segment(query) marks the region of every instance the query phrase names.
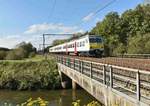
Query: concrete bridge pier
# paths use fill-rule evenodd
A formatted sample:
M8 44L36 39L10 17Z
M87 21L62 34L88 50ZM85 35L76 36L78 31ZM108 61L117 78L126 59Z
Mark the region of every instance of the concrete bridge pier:
M63 73L64 72L59 71L59 76L60 74L62 88L67 89L67 88L71 88L72 85L72 89L75 90L78 88L80 88L78 84L73 80L68 77L68 76Z
M77 89L77 84L73 79L72 81L72 89L75 90Z
M67 76L63 73L59 71L59 73L61 81L62 88L67 89L67 88L71 88L71 86L72 80Z

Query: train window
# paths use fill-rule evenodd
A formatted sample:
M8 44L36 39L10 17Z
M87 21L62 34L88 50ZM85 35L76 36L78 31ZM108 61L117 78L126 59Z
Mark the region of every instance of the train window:
M97 37L92 37L88 40L90 40L90 43L98 43L102 42L101 38Z
M66 49L66 45L62 47L64 48L62 49Z
M86 39L85 42L88 43L88 39Z
M80 42L80 48L82 46L82 42Z
M83 46L85 46L85 41L83 41Z
M81 46L80 45L79 41L78 43L77 41L77 47Z

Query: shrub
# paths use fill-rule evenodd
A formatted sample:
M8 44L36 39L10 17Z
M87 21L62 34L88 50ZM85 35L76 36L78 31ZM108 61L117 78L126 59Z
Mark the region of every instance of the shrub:
M0 51L0 60L4 60L7 54L7 52L5 51Z
M132 36L129 40L128 49L128 53L135 54L149 54L150 52L150 34L146 34L144 35L137 35L133 37Z
M18 62L10 61L5 62L7 61L0 62L0 88L24 90L30 89L28 90L41 89L53 89L60 88L60 80L57 68L56 67L56 63L55 61L51 59L51 60L32 61L22 61Z
M31 52L29 55L29 58L35 57L36 53L35 55L35 52Z
M20 59L15 53L15 51L9 51L7 54L6 58L4 59L9 60L16 60Z
M7 55L5 55L5 59L10 60L19 60L30 57L34 57L36 52L36 48L33 47L31 43L27 43L23 42L22 43L18 44L15 49L10 50ZM4 56L0 56L0 58L3 57L4 57Z

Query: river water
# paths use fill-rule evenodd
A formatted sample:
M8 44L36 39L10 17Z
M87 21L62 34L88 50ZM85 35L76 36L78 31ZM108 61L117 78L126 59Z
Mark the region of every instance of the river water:
M75 90L77 91L69 90L59 90L43 91L12 91L4 90L0 90L0 106L4 106L4 104L11 104L8 106L16 106L16 104L20 104L25 102L26 101L30 98L37 99L39 97L40 97L45 100L49 102L49 106L72 106L72 102L76 100L81 100L81 105L86 104L94 100L96 100L85 91L83 90Z

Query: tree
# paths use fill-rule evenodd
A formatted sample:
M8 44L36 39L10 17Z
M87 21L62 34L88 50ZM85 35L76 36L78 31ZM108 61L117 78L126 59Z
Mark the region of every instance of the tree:
M0 60L4 60L7 54L7 52L3 50L1 50L0 53Z
M67 41L67 39L64 39L60 40L54 40L52 44L52 46L55 46L63 43Z
M106 15L103 21L97 23L96 27L92 29L94 30L91 31L91 34L101 35L104 39L105 43L104 41L105 47L105 55L113 55L113 50L118 46L121 41L123 41L125 40L122 40L122 36L120 35L121 31L121 25L120 21L121 21L120 17L117 12L110 12L110 13Z
M150 52L150 33L148 34L135 36L130 38L129 41L128 49L128 53L133 54L149 54Z
M148 48L149 44L149 42L144 40L144 41L142 40L148 38L148 35L146 34L150 33L150 6L149 4L147 5L138 5L135 9L131 9L126 11L120 16L116 12L112 12L106 15L104 19L100 22L97 23L95 27L91 30L90 34L100 35L103 36L105 43L104 41L105 47L105 55L111 55L127 53L148 53L148 51L146 51L150 49L145 49L143 48ZM132 44L137 45L136 50L132 52L132 48L133 46L133 51L135 48ZM142 49L142 45L146 45L143 47ZM137 48L140 47L141 49L141 50ZM146 36L145 38L143 37Z
M30 57L35 55L36 51L36 47L35 49L31 43L29 43L22 42L18 44L15 49L12 50L8 52L5 59L12 60L19 60Z

